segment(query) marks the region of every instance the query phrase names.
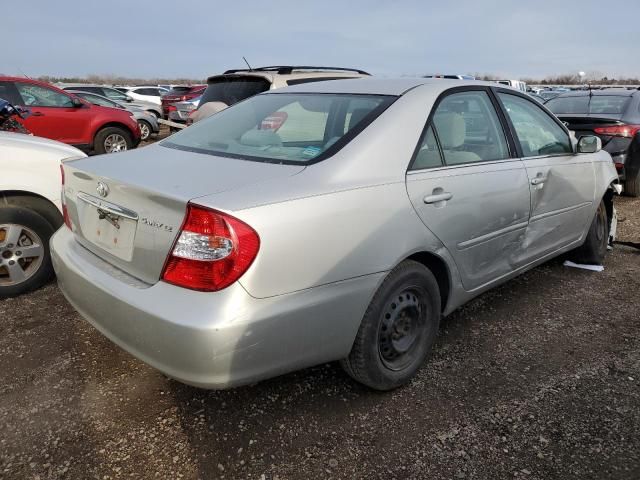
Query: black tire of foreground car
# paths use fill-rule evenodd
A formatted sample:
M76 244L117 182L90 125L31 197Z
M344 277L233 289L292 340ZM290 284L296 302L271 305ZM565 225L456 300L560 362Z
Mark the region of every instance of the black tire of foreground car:
M625 196L636 197L640 196L640 171L633 176L630 177L625 180L624 185L623 193Z
M0 208L0 299L19 295L37 289L49 281L54 275L49 247L49 241L55 230L47 220L39 214L27 208L9 206ZM9 241L8 232L11 228L20 230L17 242L13 243ZM41 246L39 255L34 257L34 247ZM9 268L13 269L13 280Z
M374 296L364 316L349 356L341 362L342 367L354 379L374 389L384 391L396 388L408 382L422 365L429 354L437 335L441 313L440 293L436 279L428 269L418 262L408 260L403 262L390 272Z
M119 127L107 127L102 129L96 134L94 142L94 149L96 154L101 154L119 151L131 150L133 147L133 141L130 133L124 129ZM115 150L108 145L114 145L114 142L121 146Z
M609 232L609 226L606 208L604 201L601 201L591 224L584 244L571 252L570 256L573 261L579 263L600 265L603 261L607 251Z

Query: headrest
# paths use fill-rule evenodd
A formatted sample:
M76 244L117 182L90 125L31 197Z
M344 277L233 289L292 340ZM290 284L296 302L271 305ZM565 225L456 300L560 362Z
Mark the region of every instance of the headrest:
M466 136L466 124L463 116L457 113L449 112L436 114L434 118L434 123L443 149L451 149L456 148L464 144Z

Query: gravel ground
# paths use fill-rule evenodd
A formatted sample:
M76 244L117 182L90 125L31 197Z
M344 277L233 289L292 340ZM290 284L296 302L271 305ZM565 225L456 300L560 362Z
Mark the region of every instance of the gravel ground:
M33 294L0 302L0 479L35 479L217 479L421 479L640 479L640 251L618 246L607 258L604 272L596 273L563 267L560 260L552 261L477 299L444 320L433 356L410 385L390 393L374 393L352 382L335 364L324 365L231 391L209 392L185 386L169 379L112 345L79 317L53 284ZM640 242L640 201L621 198L616 200L620 215L619 239Z

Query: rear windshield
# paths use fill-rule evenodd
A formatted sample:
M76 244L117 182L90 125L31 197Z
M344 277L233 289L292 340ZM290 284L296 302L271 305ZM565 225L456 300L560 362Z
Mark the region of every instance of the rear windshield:
M320 94L283 94L258 95L214 115L172 136L160 144L167 147L221 156L274 163L293 164L309 164L322 160L339 150L389 106L397 97L376 95Z
M557 97L548 101L545 105L555 114L619 114L623 113L631 97L623 96L607 96L603 95L589 96L575 96Z
M210 102L221 102L229 106L250 97L268 90L271 84L265 79L257 77L221 77L210 80L201 100L201 105Z

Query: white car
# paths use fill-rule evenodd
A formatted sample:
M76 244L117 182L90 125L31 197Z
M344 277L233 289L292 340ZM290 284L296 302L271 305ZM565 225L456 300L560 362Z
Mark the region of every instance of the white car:
M121 87L126 89L126 94L128 95L136 101L141 101L150 102L161 106L161 97L169 91L161 87L155 86L136 86L134 87Z
M60 142L18 133L0 132L0 219L0 299L20 294L40 287L53 276L49 247L49 239L62 224L64 220L61 202L61 159L87 157L82 151Z

